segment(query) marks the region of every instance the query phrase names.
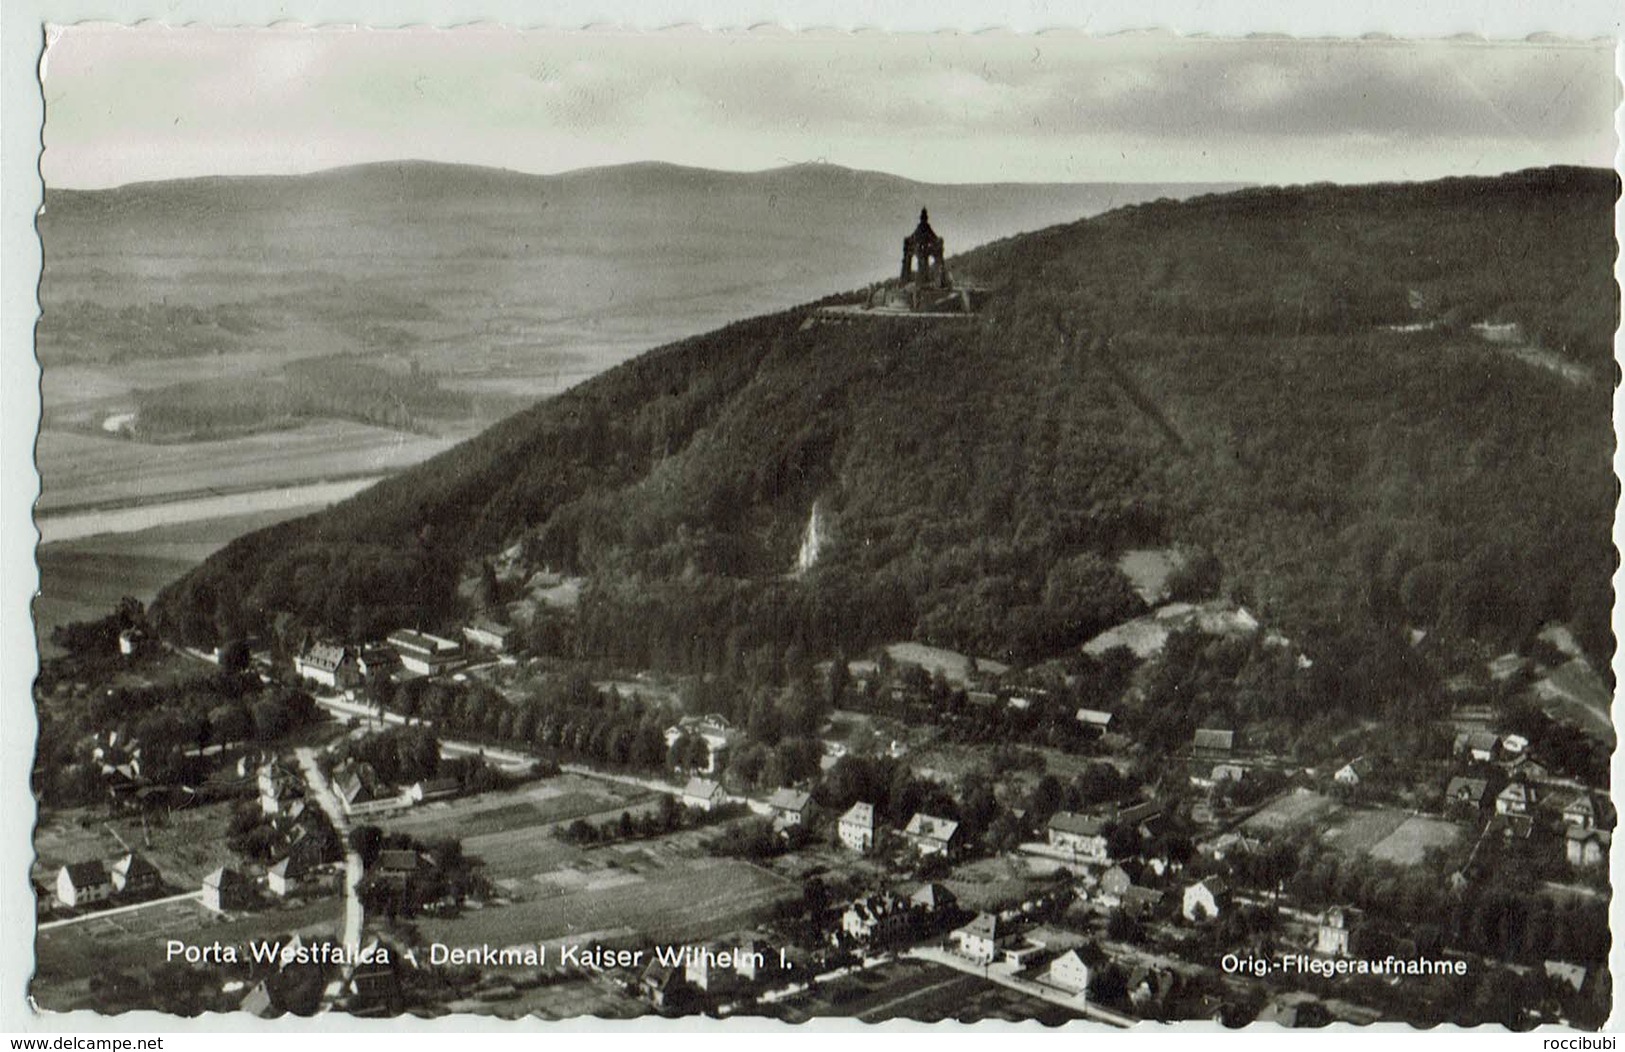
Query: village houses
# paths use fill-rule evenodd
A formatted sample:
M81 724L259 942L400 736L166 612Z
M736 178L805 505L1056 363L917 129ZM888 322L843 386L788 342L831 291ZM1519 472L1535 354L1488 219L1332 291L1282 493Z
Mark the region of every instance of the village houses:
M768 805L772 809L774 826L783 829L802 825L806 818L809 809L811 798L808 793L782 787L769 798Z
M1220 877L1210 877L1187 886L1184 890L1181 913L1186 920L1194 922L1217 919L1230 902L1229 883Z
M954 854L959 848L958 836L959 822L949 820L916 812L911 818L904 831L905 840L922 856L937 855L948 856Z
M65 865L59 870L56 883L56 897L62 904L71 908L103 902L112 896L113 888L109 875L101 862L92 860Z
M874 843L875 829L874 809L872 804L860 802L854 804L838 820L838 835L841 842L847 849L861 853L865 853L871 849Z
M1107 838L1105 832L1106 823L1103 819L1064 811L1054 815L1046 827L1048 843L1053 848L1071 853L1079 860L1101 863L1109 862Z
M682 792L682 803L686 806L699 808L708 811L724 802L725 796L721 785L717 782L693 776L687 783Z

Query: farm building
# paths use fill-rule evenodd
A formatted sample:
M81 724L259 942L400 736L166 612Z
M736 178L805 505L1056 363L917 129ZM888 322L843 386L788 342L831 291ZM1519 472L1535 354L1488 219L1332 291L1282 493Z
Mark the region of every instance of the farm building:
M1234 730L1203 728L1195 731L1192 744L1195 751L1210 753L1229 753L1234 749Z
M1184 890L1181 912L1185 919L1192 922L1217 919L1229 903L1230 893L1228 884L1223 878L1211 877L1188 886Z
M1122 893L1119 910L1128 917L1142 918L1154 915L1162 911L1165 897L1163 891L1137 886L1131 886Z
M1345 957L1350 955L1350 943L1352 931L1361 913L1352 907L1335 906L1324 912L1317 928L1315 949L1317 953L1330 956Z
M1075 949L1066 952L1052 962L1045 976L1045 981L1050 985L1076 995L1085 993L1088 988L1090 972L1088 967Z
M1563 821L1568 826L1584 830L1588 830L1597 827L1599 823L1599 809L1590 791L1582 791L1563 809Z
M790 789L779 789L767 801L773 812L775 826L788 827L803 824L810 805L810 794Z
M476 618L473 622L463 627L462 632L465 639L471 646L477 646L496 653L505 653L515 630L511 626L488 618Z
M294 658L294 667L297 675L330 688L347 689L357 685L363 677L352 649L341 645L316 643L308 647Z
M419 803L449 798L456 795L462 787L456 778L437 778L418 781L410 786L407 792L413 801Z
M952 855L959 846L957 838L959 826L957 822L916 812L911 818L904 831L904 838L920 855Z
M1586 829L1570 826L1565 831L1566 858L1571 865L1580 868L1592 868L1607 864L1611 841L1610 831L1593 828Z
M1456 736L1453 750L1456 755L1465 757L1474 762L1488 763L1494 760L1500 748L1500 736L1490 731L1464 731Z
M1519 782L1511 782L1496 796L1495 805L1496 813L1504 815L1529 815L1537 802L1537 794L1534 786Z
M105 901L111 896L113 888L110 878L100 861L85 861L62 866L58 873L56 884L56 897L64 906L73 907L89 905Z
M695 807L708 811L722 803L725 799L723 789L718 782L696 777L690 779L682 791L682 803L686 806Z
M1086 727L1097 727L1103 732L1109 730L1113 719L1113 714L1109 712L1087 708L1080 708L1076 711L1075 718Z
M999 943L1008 936L1002 931L998 918L994 913L983 912L950 935L957 953L972 960L985 964L994 962L999 956Z
M1101 904L1111 907L1119 905L1125 892L1135 885L1133 877L1123 865L1114 865L1101 876L1097 896Z
M841 843L849 849L861 853L867 852L873 845L875 826L873 804L859 802L854 804L840 818L838 824L838 833Z
M222 912L247 908L253 904L253 890L247 879L238 870L228 867L220 867L206 875L202 883L201 901L205 907L216 912Z
M719 714L709 714L705 716L686 716L665 730L665 741L669 748L684 736L696 737L704 741L708 750L707 764L699 773L710 774L716 770L718 758L722 752L730 746L737 735L728 719Z
M1488 783L1487 779L1458 776L1452 778L1446 787L1445 800L1447 810L1455 817L1468 820L1477 819L1488 798Z
M1370 759L1362 756L1351 761L1339 769L1334 775L1334 780L1340 785L1351 788L1360 785L1370 774L1374 765Z
M383 883L402 890L418 879L427 871L431 863L417 851L409 849L387 849L380 851L376 864L376 873L379 880Z
M1109 860L1104 819L1063 811L1053 816L1046 829L1048 843L1053 847L1071 852L1082 859L1104 863Z
M303 797L303 781L272 761L260 766L257 775L260 807L264 815L274 815L281 812L294 801Z
M286 857L274 863L267 871L267 884L270 891L278 897L285 897L297 890L316 868L308 862L308 855L300 854Z
M157 868L145 857L137 853L132 852L120 858L111 868L111 881L115 891L128 895L144 894L155 890L162 885L162 877Z
M372 680L387 676L401 667L400 655L389 646L369 645L360 649L357 658L357 668L365 678Z
M414 630L402 629L390 634L386 640L399 656L402 668L420 675L439 675L462 658L462 646L453 640Z

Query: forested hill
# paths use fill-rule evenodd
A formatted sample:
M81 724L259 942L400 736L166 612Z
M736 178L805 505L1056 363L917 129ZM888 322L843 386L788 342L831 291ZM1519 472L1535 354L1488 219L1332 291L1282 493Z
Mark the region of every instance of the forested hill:
M357 639L397 624L449 624L467 610L455 587L490 557L522 541L526 565L587 576L575 643L586 656L698 670L767 644L825 654L907 636L1020 660L1063 652L1138 606L1112 560L1123 548L1172 542L1215 555L1221 587L1331 660L1355 664L1412 626L1467 643L1516 644L1548 619L1572 623L1595 658L1610 654L1613 479L1614 174L1555 169L1425 184L1256 190L1138 206L986 246L949 262L990 289L986 312L974 322L806 325L807 308L756 318L647 353L327 512L243 537L161 594L155 612L166 630L201 641L258 629L295 639L309 626ZM801 577L790 574L814 502L828 531L818 564Z

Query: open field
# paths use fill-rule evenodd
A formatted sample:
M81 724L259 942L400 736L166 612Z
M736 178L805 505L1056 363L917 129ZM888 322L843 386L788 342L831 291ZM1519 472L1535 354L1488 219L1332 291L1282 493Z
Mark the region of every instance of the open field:
M1298 789L1284 793L1248 819L1241 826L1249 833L1277 833L1316 821L1339 808L1337 802L1329 797L1306 789Z
M1402 865L1415 865L1423 861L1426 853L1430 848L1450 849L1459 846L1463 839L1463 830L1453 823L1417 816L1407 818L1391 833L1368 850L1372 857Z
M1376 859L1407 866L1420 864L1430 848L1450 850L1461 845L1465 834L1460 826L1444 820L1411 814L1403 810L1345 807L1332 798L1301 788L1285 793L1243 823L1243 829L1250 833L1270 835L1308 827L1320 829L1322 843L1348 854L1364 854Z
M208 945L217 940L238 946L240 955L246 942L266 938L275 940L296 931L304 934L337 935L342 923L343 899L336 896L296 905L272 906L262 910L224 915L215 914L195 902L176 902L38 933L35 945L36 972L31 991L43 1007L58 1010L72 1008L85 993L83 985L87 977L118 971L143 972L164 961L166 939L178 939L191 944Z
M614 871L606 870L580 890L556 890L528 901L470 911L458 918L424 917L416 922L426 939L452 944L506 946L600 933L629 938L636 935L652 940L699 940L753 925L775 902L799 895L799 887L744 861L708 859Z
M1053 859L1015 854L979 860L955 867L951 877L942 881L966 909L980 910L1017 903L1037 892L1063 864Z
M870 1024L895 1019L929 1022L998 1019L1012 1021L1036 1020L1051 1027L1081 1017L1061 1007L941 965L919 960L901 960L858 972L820 986L817 991L784 1001L791 1022L823 1017L854 1018Z
M965 686L970 680L972 657L954 651L913 642L900 642L886 646L885 651L895 662L916 665L934 675L939 672L951 683L957 686ZM978 668L991 674L1001 674L1008 670L1008 666L985 658L974 659Z
M557 824L570 822L579 817L610 813L616 815L634 801L654 795L619 783L566 773L513 791L489 793L442 802L430 803L390 817L383 823L389 831L406 833L424 839L446 836L458 836L466 842L524 831L538 835Z
M164 818L150 819L145 837L140 819L106 819L97 809L78 809L50 814L36 829L34 840L36 855L32 869L33 878L54 887L56 872L62 864L99 859L108 865L131 849L141 852L158 868L166 884L182 891L198 890L203 876L220 865L239 863L223 841L232 804L221 802L176 810Z
M1406 817L1403 812L1392 810L1372 811L1351 809L1339 813L1333 820L1326 822L1322 838L1323 842L1348 854L1368 854L1392 835L1404 822Z

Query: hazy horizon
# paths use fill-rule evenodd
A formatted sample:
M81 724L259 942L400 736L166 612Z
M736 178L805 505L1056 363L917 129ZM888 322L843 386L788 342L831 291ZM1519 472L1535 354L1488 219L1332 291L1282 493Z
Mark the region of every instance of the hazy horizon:
M935 184L1226 183L1271 184L1405 182L1565 164L1612 168L1616 85L1611 48L1590 42L1200 40L1149 36L710 33L526 32L480 27L454 30L230 29L102 26L52 27L41 66L46 110L41 176L51 188L94 189L189 177L302 174L375 163L460 163L542 176L646 162L745 174L816 162Z

